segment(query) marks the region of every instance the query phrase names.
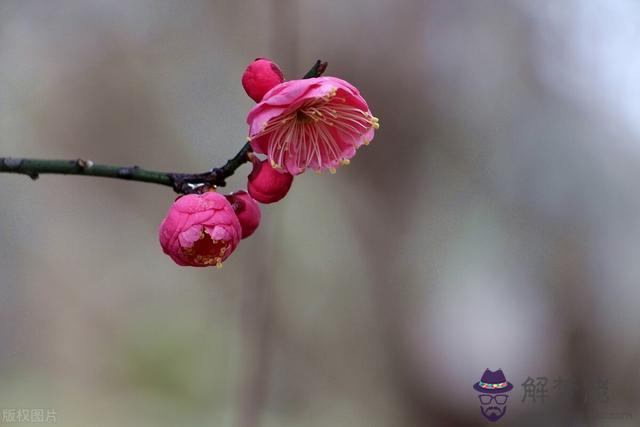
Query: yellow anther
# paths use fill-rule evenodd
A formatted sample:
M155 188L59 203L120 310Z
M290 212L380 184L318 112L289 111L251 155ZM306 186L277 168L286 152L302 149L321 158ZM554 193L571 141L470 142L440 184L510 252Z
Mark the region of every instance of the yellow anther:
M351 163L349 159L342 159L341 162L342 165L347 166Z
M372 122L372 127L377 130L378 128L379 130L380 126L378 122Z
M363 142L365 146L370 144L370 140L365 138L363 141Z
M337 168L332 167L330 168L329 169L329 170L331 174L335 174L337 172L336 169Z
M246 137L247 142L249 142L253 139L249 136Z
M276 166L276 164L274 160L272 158L270 161L271 166L275 168Z
M215 260L217 269L218 268L222 268L222 264L221 259L220 257L216 257Z

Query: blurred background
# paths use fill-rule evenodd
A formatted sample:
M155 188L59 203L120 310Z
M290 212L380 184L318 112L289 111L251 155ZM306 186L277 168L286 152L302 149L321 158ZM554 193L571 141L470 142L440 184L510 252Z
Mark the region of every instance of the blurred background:
M632 426L640 420L640 125L640 3L631 0L589 1L338 0L42 1L0 0L0 156L83 159L170 171L199 172L224 163L246 140L245 116L252 104L239 83L243 69L256 57L274 58L289 79L299 77L319 58L329 61L328 75L340 76L358 86L382 125L373 142L335 175L300 175L284 201L263 207L263 224L252 238L245 240L221 270L180 268L161 252L156 229L176 195L167 187L108 179L44 175L36 183L21 175L0 175L0 405L3 424L34 424L34 418L18 420L14 411L41 409L50 423L66 426L157 426L322 427L486 426L473 385L486 369L502 369L513 386L501 426ZM228 192L246 186L246 165L229 181ZM536 381L535 402L522 384L529 378Z

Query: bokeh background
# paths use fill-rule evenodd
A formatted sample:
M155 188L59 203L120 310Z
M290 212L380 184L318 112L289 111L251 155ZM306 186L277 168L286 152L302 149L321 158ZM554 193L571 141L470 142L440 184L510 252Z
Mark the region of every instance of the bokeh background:
M502 368L514 387L501 426L632 426L640 419L640 60L640 3L631 0L407 1L378 0L116 1L0 1L0 152L0 156L90 159L100 163L135 164L156 170L201 171L221 164L241 147L248 131L244 119L252 104L239 83L244 67L256 57L273 57L290 79L300 76L319 58L329 61L328 72L357 84L382 125L373 142L335 175L301 175L284 201L263 208L263 223L253 238L245 240L221 270L180 268L160 251L156 229L175 196L167 187L96 178L43 176L36 183L23 176L2 174L0 184L0 409L36 408L55 411L57 426L157 426L322 427L485 426L473 386L484 370ZM545 401L523 398L526 378L548 378ZM228 191L243 188L249 170L245 165L229 182ZM576 385L553 388L558 377Z

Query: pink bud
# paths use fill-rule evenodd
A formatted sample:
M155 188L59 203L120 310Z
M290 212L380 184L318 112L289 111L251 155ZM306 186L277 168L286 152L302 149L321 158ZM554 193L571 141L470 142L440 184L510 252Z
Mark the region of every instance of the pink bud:
M242 85L249 96L256 102L260 102L265 94L271 89L284 81L283 73L275 63L268 59L258 58L247 67L242 77Z
M258 205L246 191L239 191L226 196L225 196L230 203L236 214L240 223L242 230L242 239L246 238L253 234L259 225L261 217L260 209Z
M205 267L214 265L220 267L238 245L242 232L240 223L232 207L225 197L215 192L209 192L202 194L191 194L180 197L174 202L160 226L159 234L160 242L164 252L170 256L177 264L185 266Z
M255 157L252 157L253 169L251 173L248 177L248 184L247 188L250 195L259 202L267 204L279 201L286 195L290 188L293 180L293 175L286 172L276 170L271 166L267 160L261 161Z

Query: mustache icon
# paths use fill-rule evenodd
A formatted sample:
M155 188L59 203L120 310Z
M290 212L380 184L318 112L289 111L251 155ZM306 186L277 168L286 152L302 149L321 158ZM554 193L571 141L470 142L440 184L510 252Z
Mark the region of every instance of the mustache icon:
M506 406L502 408L496 406L492 406L488 407L481 406L481 411L484 417L490 421L496 421L501 418L505 414L506 410Z

